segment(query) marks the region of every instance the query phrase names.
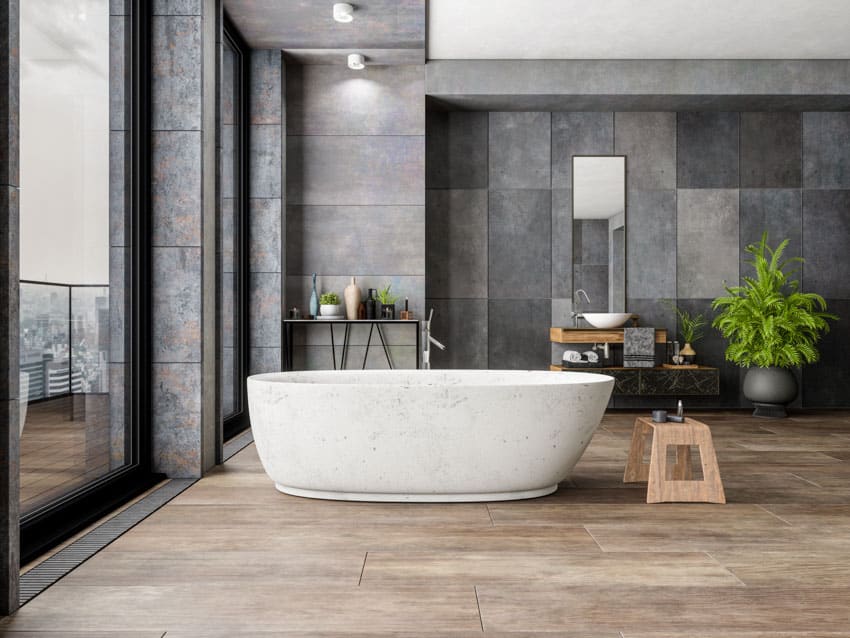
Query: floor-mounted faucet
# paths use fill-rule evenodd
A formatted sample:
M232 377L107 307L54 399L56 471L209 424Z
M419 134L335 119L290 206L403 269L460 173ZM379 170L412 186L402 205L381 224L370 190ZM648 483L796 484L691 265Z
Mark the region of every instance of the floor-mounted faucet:
M445 350L447 347L431 336L431 323L435 309L431 308L428 319L423 324L423 341L422 364L422 369L431 370L430 359L430 346L432 343L441 350Z
M577 328L579 327L579 320L583 318L582 314L578 312L579 306L581 302L581 295L583 295L589 307L590 301L588 295L584 289L579 289L574 292L575 304L575 310L570 314L574 320L574 327Z

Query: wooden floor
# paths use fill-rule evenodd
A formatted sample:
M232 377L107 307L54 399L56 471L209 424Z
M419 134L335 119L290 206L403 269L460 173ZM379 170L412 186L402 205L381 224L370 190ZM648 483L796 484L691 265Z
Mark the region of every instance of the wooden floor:
M712 428L729 504L646 505L644 486L621 483L634 415L608 414L571 480L552 496L521 502L484 504L375 504L324 502L278 494L261 469L253 446L246 449L1 624L6 636L177 638L421 635L460 636L480 634L644 638L741 638L850 636L850 413L817 413L781 421L755 420L738 412L703 416Z
M77 406L76 413L72 397L68 396L30 404L28 408L25 426L20 439L20 495L22 512L27 513L109 472L109 421L98 414L87 414ZM78 395L78 402L83 399Z

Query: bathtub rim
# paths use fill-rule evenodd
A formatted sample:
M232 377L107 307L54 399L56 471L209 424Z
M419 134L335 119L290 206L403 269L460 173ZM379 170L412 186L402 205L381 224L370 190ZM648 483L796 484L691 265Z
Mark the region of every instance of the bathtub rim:
M413 369L397 369L395 370L312 370L284 371L255 374L247 377L248 383L276 384L300 387L320 386L351 387L419 387L423 388L444 387L460 388L489 387L553 387L615 383L615 377L602 373L594 373L582 371L516 370L440 369L435 370ZM512 379L501 383L471 383L465 382L438 384L410 383L400 378L394 381L390 378L394 375L402 376L408 374L423 376L441 374L479 375L483 377L505 374L517 377L515 384ZM352 382L319 380L325 375L332 377L346 374L371 377L388 377L379 383L359 384ZM545 382L537 382L533 379L522 378L528 374L547 379ZM299 381L299 375L305 377Z

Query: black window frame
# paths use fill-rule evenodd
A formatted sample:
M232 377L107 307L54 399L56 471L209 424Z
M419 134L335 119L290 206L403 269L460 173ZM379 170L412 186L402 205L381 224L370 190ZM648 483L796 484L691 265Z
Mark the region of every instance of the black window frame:
M145 0L129 0L131 26L127 32L132 42L124 45L130 62L125 67L130 74L131 160L129 230L132 236L131 249L132 272L130 279L132 301L129 317L131 362L130 383L126 392L131 401L129 427L132 444L129 463L23 516L20 525L20 555L22 564L29 562L54 546L163 480L165 476L151 472L151 342L150 248L151 102L151 7Z
M235 188L236 202L234 209L238 215L238 249L237 280L238 294L234 300L236 308L237 345L235 354L240 385L239 410L226 417L222 415L223 443L247 429L250 425L247 403L247 379L250 363L249 316L248 299L250 278L248 253L249 247L249 164L248 160L249 146L248 114L250 107L250 48L225 10L223 12L221 45L228 44L235 52L237 83L236 100L234 104L234 119L238 142L234 147L239 155L234 165L237 175ZM216 358L220 359L220 339ZM216 401L220 401L221 395L219 391ZM220 281L217 287L220 296ZM220 335L220 324L216 332ZM220 197L216 205L220 206ZM218 323L222 317L217 316Z

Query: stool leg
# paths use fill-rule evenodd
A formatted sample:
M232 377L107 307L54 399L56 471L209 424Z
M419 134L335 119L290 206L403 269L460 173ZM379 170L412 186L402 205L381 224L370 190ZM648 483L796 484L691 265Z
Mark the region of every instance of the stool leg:
M664 501L664 484L666 483L667 465L667 455L666 453L667 443L663 433L655 429L652 443L649 470L648 475L647 496L646 503L660 503Z
M699 449L705 487L705 501L712 503L726 504L725 493L721 479L714 446L710 433L706 433L700 436Z
M648 477L648 465L643 462L643 459L648 431L654 429L637 419L634 426L631 444L624 473L623 483L645 482Z

